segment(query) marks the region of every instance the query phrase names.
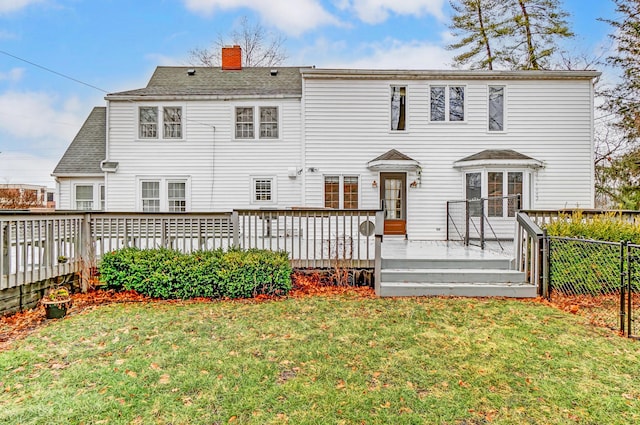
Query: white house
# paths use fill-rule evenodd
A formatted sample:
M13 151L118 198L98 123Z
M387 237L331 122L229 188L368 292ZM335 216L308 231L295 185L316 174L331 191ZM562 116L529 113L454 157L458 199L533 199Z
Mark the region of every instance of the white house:
M243 68L237 60L240 48L224 48L222 67L158 67L145 88L106 95L106 108L95 108L55 169L60 209L103 209L109 211L228 211L234 209L317 207L348 209L386 209L385 233L406 235L413 239L444 239L446 234L446 202L452 200L520 195L522 208L594 207L593 141L593 81L600 73L593 71L463 71L318 69L311 67ZM496 227L513 225L509 217L518 205L496 198L488 202L486 212Z

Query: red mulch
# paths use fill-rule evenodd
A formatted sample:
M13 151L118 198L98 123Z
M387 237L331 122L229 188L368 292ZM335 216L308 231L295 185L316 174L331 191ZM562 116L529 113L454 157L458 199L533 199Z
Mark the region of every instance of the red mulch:
M352 294L359 297L371 298L375 296L373 289L369 287L337 286L323 279L320 274L293 274L293 287L287 298L302 298L320 296L332 296L346 294ZM42 326L47 322L43 305L38 305L38 307L25 311L0 317L0 351L8 349L13 341L23 338ZM161 302L132 291L120 291L93 289L86 293L80 293L72 295L72 307L68 314L77 314L95 306L112 303L141 302ZM265 295L259 295L252 299L239 301L243 302L261 302L282 299L282 297ZM206 298L197 298L187 302L212 302ZM170 302L185 302L181 300L171 300Z

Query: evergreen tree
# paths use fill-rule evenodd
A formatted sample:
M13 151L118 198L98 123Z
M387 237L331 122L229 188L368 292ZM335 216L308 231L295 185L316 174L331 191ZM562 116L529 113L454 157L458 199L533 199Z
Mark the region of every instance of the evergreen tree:
M614 0L616 7L617 19L602 19L613 27L610 36L615 44L615 53L607 58L607 62L620 70L619 82L611 89L603 91L606 99L603 108L607 115L614 117L612 124L621 135L623 142L621 154L612 157L609 164L604 167L605 178L601 190L606 192L616 203L623 207L636 209L640 209L640 146L638 142L640 137L640 0Z
M550 68L552 56L560 50L557 42L558 38L570 38L574 35L570 30L567 20L568 14L560 8L559 0L509 0L506 4L509 13L512 17L509 31L510 41L501 53L504 60L512 69L537 70Z
M463 66L469 64L471 69L487 69L492 70L496 55L492 49L492 43L501 36L501 32L504 25L498 21L496 12L498 4L497 0L451 0L450 4L455 12L450 27L459 40L446 47L452 50L467 48L467 50L453 57L455 66Z
M550 68L552 56L559 51L558 39L572 37L567 20L568 14L560 8L559 0L450 0L454 12L451 28L459 39L447 47L454 49L468 49L455 57L453 63L459 66L471 63L471 68L493 69L495 64L502 64L511 69L537 70Z

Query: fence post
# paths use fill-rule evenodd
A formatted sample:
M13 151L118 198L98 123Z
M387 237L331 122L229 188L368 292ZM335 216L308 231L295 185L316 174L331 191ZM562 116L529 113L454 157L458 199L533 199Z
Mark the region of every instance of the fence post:
M239 214L237 210L233 210L231 214L232 237L232 243L234 248L238 248L239 246L239 238L240 234L239 221Z
M464 242L465 246L468 246L469 244L470 221L470 215L469 204L470 206L469 200L465 200L465 233Z
M541 281L539 284L540 290L539 295L547 299L551 298L550 297L550 275L549 271L550 261L550 240L547 234L547 230L543 228L543 234L542 238L539 242L541 245Z
M637 258L633 258L631 254L631 248L627 242L626 248L627 270L627 337L633 337L633 331L631 325L633 319L632 300L632 278L633 272L632 267Z
M90 270L94 262L94 254L95 252L91 229L91 214L85 214L82 220L81 227L81 271L80 269L81 277L81 289L83 293L88 292L88 280L90 276Z
M620 241L620 259L619 264L620 286L620 309L619 313L620 319L620 331L627 336L629 336L629 329L625 330L625 326L626 322L625 317L627 312L625 307L625 278L626 276L624 264L625 264L625 256L627 245L627 241Z
M10 276L11 270L11 255L10 257L11 249L11 239L10 222L6 222L2 230L2 248L2 260L1 264L3 265L2 275Z
M381 268L382 260L381 256L383 236L384 230L384 211L376 211L375 230L375 248L374 271L374 287L376 295L380 296L381 282Z
M484 201L481 197L480 204L480 241L481 249L484 250L485 246L485 237L484 233L485 233L484 229L485 225L485 214ZM487 201L488 203L488 198Z

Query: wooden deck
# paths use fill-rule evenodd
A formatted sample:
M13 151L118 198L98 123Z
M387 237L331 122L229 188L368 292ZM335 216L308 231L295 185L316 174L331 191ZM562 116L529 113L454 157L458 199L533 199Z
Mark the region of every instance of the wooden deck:
M536 286L526 283L525 274L517 270L511 248L505 248L505 252L501 252L469 246L456 242L432 241L415 241L385 237L382 245L380 281L375 287L379 296L474 296L487 297L491 296L524 298L536 296Z

